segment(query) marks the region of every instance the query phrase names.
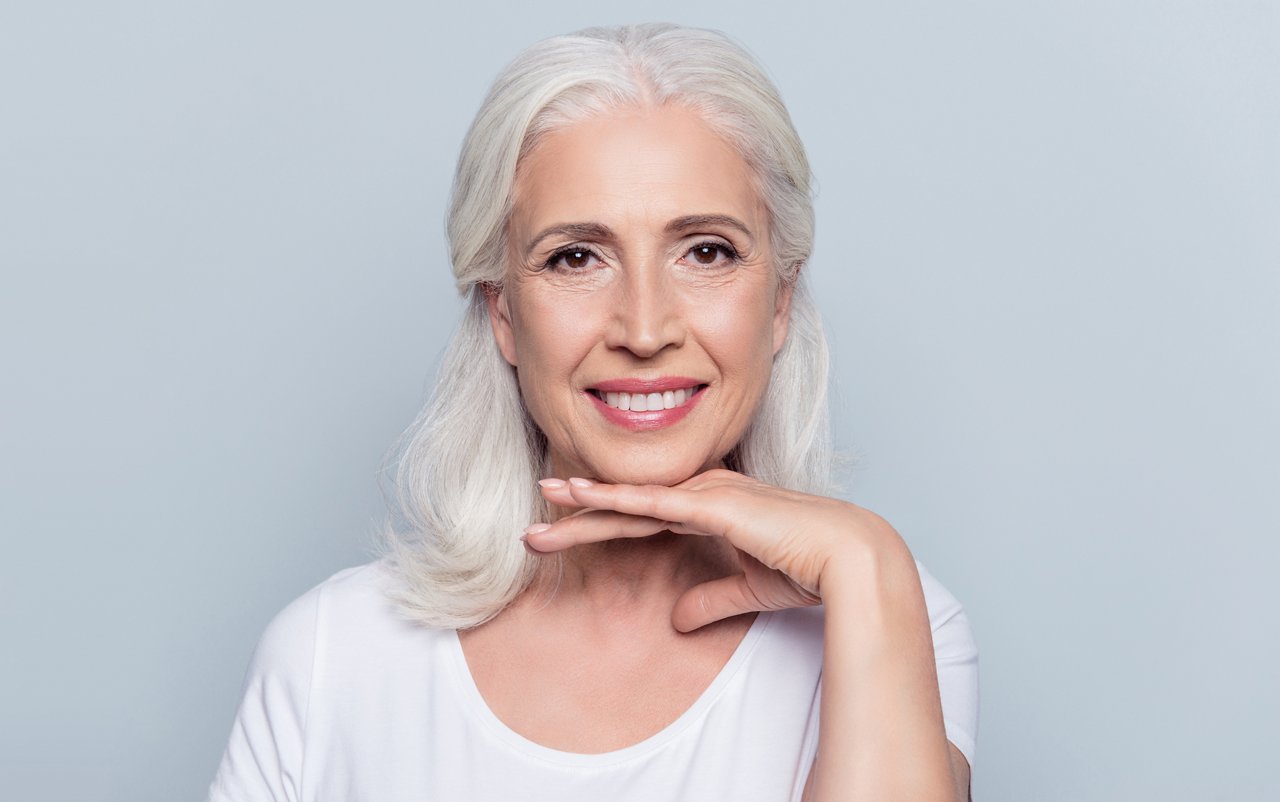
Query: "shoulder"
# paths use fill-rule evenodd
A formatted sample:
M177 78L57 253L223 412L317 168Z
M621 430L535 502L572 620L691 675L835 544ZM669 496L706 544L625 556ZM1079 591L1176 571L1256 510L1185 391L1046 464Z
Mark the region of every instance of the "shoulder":
M244 679L241 701L224 755L210 790L210 800L298 800L304 762L318 698L324 699L325 678L342 680L335 667L357 677L366 675L368 666L386 662L368 645L385 643L384 633L405 625L391 596L395 583L383 563L376 562L338 572L293 600L272 618L260 637Z
M381 560L339 571L293 600L271 619L260 638L251 661L250 674L303 677L311 675L317 659L317 652L332 635L334 628L363 627L380 618L395 616L393 578Z

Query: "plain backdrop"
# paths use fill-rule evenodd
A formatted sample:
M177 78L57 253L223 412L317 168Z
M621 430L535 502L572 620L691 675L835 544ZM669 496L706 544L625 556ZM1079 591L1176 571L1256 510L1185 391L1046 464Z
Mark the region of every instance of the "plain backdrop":
M368 2L46 2L6 5L0 16L0 437L0 796L7 800L162 802L202 799L229 732L247 659L264 624L288 601L340 568L366 561L383 508L376 480L383 455L420 405L459 307L446 265L442 218L457 148L491 78L512 55L536 39L589 25L663 19L726 30L757 54L780 85L818 174L818 244L810 269L833 343L839 446L854 459L846 496L885 515L967 608L980 639L983 705L974 786L977 801L1278 799L1276 581L1280 552L1280 4L1273 2L767 2Z

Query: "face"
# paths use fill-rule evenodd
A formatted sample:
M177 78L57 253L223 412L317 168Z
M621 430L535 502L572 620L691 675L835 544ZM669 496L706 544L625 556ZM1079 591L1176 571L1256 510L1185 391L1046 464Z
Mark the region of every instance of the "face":
M772 266L767 213L744 160L694 113L678 108L629 108L570 125L545 137L519 164L509 229L509 270L503 287L489 296L490 317L501 353L515 368L526 407L548 439L552 476L580 476L612 482L674 484L719 464L744 433L766 388L773 359L786 337L790 290L780 286Z

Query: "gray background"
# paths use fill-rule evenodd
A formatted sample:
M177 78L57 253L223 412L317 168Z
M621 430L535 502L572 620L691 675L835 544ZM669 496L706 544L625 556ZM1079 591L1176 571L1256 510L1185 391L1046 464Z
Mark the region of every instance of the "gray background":
M365 560L382 507L375 478L382 455L414 413L458 309L445 266L442 214L457 146L487 84L506 59L535 39L590 24L665 19L726 29L760 55L786 96L820 179L818 250L811 266L835 346L840 444L857 459L848 497L885 514L970 611L982 648L983 710L975 785L978 800L1276 799L1277 651L1270 579L1278 560L1280 459L1280 11L1265 2L862 2L809 8L793 2L557 2L526 10L473 0L443 12L421 3L12 3L0 15L0 325L2 332L0 795L13 800L182 800L202 797L229 731L244 667L257 636L276 609L335 570Z

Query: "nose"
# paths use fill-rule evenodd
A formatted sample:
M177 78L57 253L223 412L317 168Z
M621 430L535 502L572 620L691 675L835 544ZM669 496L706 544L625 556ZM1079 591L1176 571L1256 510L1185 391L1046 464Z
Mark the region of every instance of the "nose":
M639 358L652 358L668 348L677 348L683 345L686 331L677 290L660 265L655 262L628 266L624 270L620 296L616 299L605 341L610 348L627 350Z

